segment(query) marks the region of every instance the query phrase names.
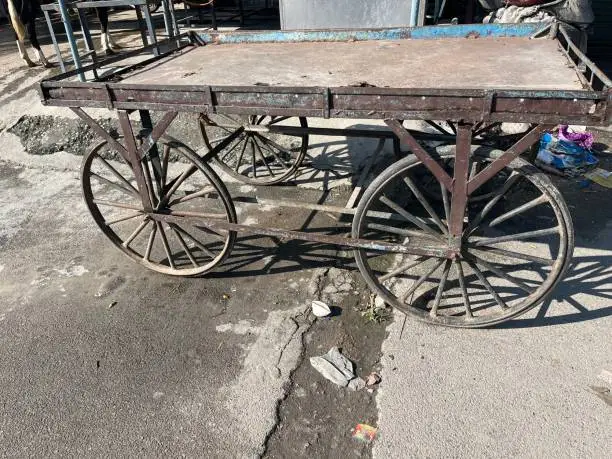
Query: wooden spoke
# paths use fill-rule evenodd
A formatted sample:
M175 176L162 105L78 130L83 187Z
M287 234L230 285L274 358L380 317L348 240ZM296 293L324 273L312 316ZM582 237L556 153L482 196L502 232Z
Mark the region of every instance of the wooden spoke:
M450 270L451 264L451 260L445 260L443 270L437 290L435 298L430 313L431 316L436 316L443 295L444 289Z
M141 223L131 235L124 241L122 245L127 248L132 241L142 232L149 222L150 221L148 218L141 222Z
M510 258L528 261L539 264L549 266L553 265L554 261L555 260L535 256L530 254L528 254L512 251L505 249L483 245L475 247L469 243L466 247L471 248L478 250L489 252L498 255L505 256Z
M438 234L434 235L427 233L421 231L403 228L400 228L373 223L367 223L367 227L372 229L399 235L406 237L424 238L440 242L440 235ZM404 220L398 215L394 214L390 214L392 220Z
M270 175L273 177L276 175L272 170L269 165L261 149L257 143L254 137L253 136L252 140L254 148L256 149L260 156L262 160Z
M481 283L487 290L495 300L498 305L504 310L508 308L506 304L497 293L489 282L486 277L474 262L470 260L467 260L468 265L470 266L478 278Z
M169 160L170 152L170 148L168 145L164 145L163 151L162 166L162 180L163 184L162 189L165 189L167 181L167 176Z
M427 225L427 223L418 217L414 216L399 205L385 196L380 196L379 199L381 202L393 210L398 214L421 229L425 232L437 237L440 237L440 234L435 232L432 228Z
M544 203L548 202L546 195L541 195L540 197L534 200L528 202L520 206L497 217L489 222L489 227L493 227L519 214L537 206Z
M262 140L262 146L273 155L276 160L285 170L289 170L291 168L285 162L285 161L280 158L274 150L274 149L266 144ZM257 138L261 139L263 137L262 136L256 133L255 137L254 138L257 144Z
M143 213L141 212L137 212L126 216L115 219L107 221L106 220L105 223L108 227L114 224L132 219L143 215Z
M244 156L248 142L247 143L247 138L246 136L239 156L238 159L237 163L234 169L237 172L242 162L242 160Z
M507 178L504 184L499 190L495 192L493 196L487 203L464 232L464 234L469 234L473 232L486 216L492 209L518 181L521 177L518 173L514 172Z
M408 291L404 293L401 300L405 303L408 297L417 290L419 286L423 284L429 277L435 271L446 261L444 259L440 259L435 262L433 267L431 268L416 281L413 284Z
M138 197L138 192L134 193L131 189L125 188L124 186L120 185L117 183L107 179L95 173L91 172L90 175L93 179L94 178L100 182L104 183L122 192L131 196Z
M556 227L520 233L512 234L491 238L483 238L475 241L470 244L474 247L485 245L493 245L504 242L511 241L515 241L529 239L556 234L558 234L560 229L557 225Z
M150 233L145 252L144 256L144 260L146 261L150 261L150 257L154 242L157 230L157 225L153 224L151 233Z
M257 173L256 158L255 151L254 142L252 138L249 138L250 144L251 153L252 165L252 174L253 178L257 178Z
M196 247L197 247L204 253L211 258L215 258L215 255L198 240L188 232L181 227L177 225L174 225L175 230L177 231L192 241Z
M175 205L187 202L193 199L203 197L214 192L215 188L212 186L206 186L199 191L192 193L187 194L184 196L176 198L168 203L168 207L172 207Z
M403 179L404 183L406 184L413 193L417 199L429 214L432 219L440 229L444 235L448 234L447 228L442 222L425 197L421 192L413 181L406 175Z
M146 159L143 162L143 172L150 201L154 207L158 202L158 196L161 196L162 191L160 188L157 195L155 192L151 177L148 162Z
M224 161L243 141L246 142L249 136L245 135L244 136L240 136L236 139L239 140L227 151L221 156L221 161Z
M131 189L135 195L138 195L138 192L136 188L120 173L107 161L103 158L97 154L97 158L116 178L122 182L125 187Z
M453 135L452 133L447 131L438 124L433 121L429 120L425 120L425 122L439 132L444 135Z
M276 124L291 118L291 116L278 116L280 117L275 117L267 124L270 125Z
M164 250L166 254L167 258L169 264L172 269L176 269L174 262L165 232L162 223L158 221L156 221L156 222Z
M151 154L150 159L151 168L153 172L153 177L155 181L157 197L161 197L163 193L165 177L164 178L161 162L157 148L156 144L152 149L150 153Z
M371 223L367 223L367 227L371 229L380 231L388 233L400 235L406 237L408 237L414 234L412 231L401 228L394 227L380 224Z
M493 273L530 294L534 292L535 289L529 286L523 282L509 275L500 269L494 266L490 263L478 257L473 254L469 254L467 258L482 266Z
M412 268L421 264L428 259L424 257L419 257L415 260L412 260L412 262L408 264L402 266L384 275L379 277L379 282L383 282L386 280L396 276Z
M456 268L460 286L464 303L466 313L466 317L473 318L473 314L471 308L470 301L468 293L464 274L462 266L460 260L453 260Z
M257 136L267 144L279 150L279 152L284 153L291 155L291 150L283 147L278 144L270 139L257 133L256 134Z
M187 169L182 173L170 182L172 185L166 193L160 200L160 205L165 205L169 201L172 196L185 180L191 176L195 171L193 166Z
M93 199L92 202L100 206L113 207L128 209L134 210L138 210L142 211L142 206L137 205L133 204L123 203L112 201L97 199Z
M169 226L179 242L183 250L188 257L190 261L193 265L195 267L199 267L199 265L196 261L191 252L180 233L173 224L169 224Z

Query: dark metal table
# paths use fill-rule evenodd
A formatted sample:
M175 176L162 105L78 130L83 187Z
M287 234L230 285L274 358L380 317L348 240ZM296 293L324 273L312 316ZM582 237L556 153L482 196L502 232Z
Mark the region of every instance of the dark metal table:
M542 301L562 277L570 261L574 243L573 228L567 206L550 179L520 157L558 123L598 125L611 122L611 82L576 47L555 24L441 26L405 29L187 34L159 44L165 51L155 58L136 52L107 60L97 72L105 77L86 83L75 81L77 70L41 82L43 103L70 107L104 140L85 155L82 172L84 198L97 224L116 247L147 268L172 275L202 275L219 265L230 253L238 232L353 247L358 267L371 289L394 307L432 323L461 327L491 326L522 314ZM277 205L353 215L351 238L238 223L234 200L210 164L214 161L222 171L248 184L267 185L291 181L307 153L309 134L391 138L397 159L369 184L355 207L342 207L282 200ZM196 112L208 152L200 155L164 133L180 111ZM308 127L308 117L384 120L389 129L338 129ZM122 136L116 137L102 128L84 109L96 107L117 110ZM513 140L500 136L496 129L503 121L527 123L530 128ZM406 120L424 120L433 130L422 131L406 128ZM132 115L139 114L142 130L137 133ZM150 112L159 112L154 126Z

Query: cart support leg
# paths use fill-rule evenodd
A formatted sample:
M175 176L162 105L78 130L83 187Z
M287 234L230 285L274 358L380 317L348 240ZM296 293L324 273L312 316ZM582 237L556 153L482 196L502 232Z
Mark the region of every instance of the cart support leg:
M511 147L500 157L469 181L467 190L468 196L499 172L521 154L537 142L544 132L553 128L553 125L539 125L535 127Z
M449 223L449 232L452 239L451 244L459 248L463 231L464 219L468 196L467 191L468 178L470 163L472 128L472 124L460 123L457 127L457 135L453 182Z
M428 170L450 191L452 191L452 179L437 162L420 145L417 141L402 125L401 121L397 120L385 120L385 122L399 139L403 143L417 156Z
M149 195L149 189L146 182L142 163L140 159L136 142L128 112L124 110L120 110L118 113L119 122L123 134L129 161L131 166L138 186L138 190L145 212L151 212L153 209L153 204Z
M163 188L164 184L162 183L163 177L161 162L158 148L157 147L157 143L153 143L150 148L148 153L148 157L151 162L152 167L156 184L158 188L158 193L161 197L163 193ZM153 125L149 110L139 110L142 126L146 133L148 139L148 135L152 134L153 129ZM156 142L157 138L153 141Z

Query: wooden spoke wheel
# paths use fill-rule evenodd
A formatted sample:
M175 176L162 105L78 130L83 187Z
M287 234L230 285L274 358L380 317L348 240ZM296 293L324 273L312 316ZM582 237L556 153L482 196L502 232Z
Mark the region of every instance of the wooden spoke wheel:
M308 135L298 136L270 132L269 128L276 127L307 127L307 119L302 117L272 116L200 115L200 127L205 144L211 150L242 127L244 131L239 135L216 156L216 161L225 172L245 183L257 185L269 185L279 183L287 180L294 176L302 161L308 149Z
M232 231L213 230L197 219L208 218L232 223L236 223L236 213L229 193L215 172L185 145L165 135L157 144L159 154L155 157L150 155L142 160L144 174L149 196L153 204L153 211L145 212L132 169L127 164L108 160L120 156L109 147L106 141L99 143L84 157L81 174L83 192L86 203L96 223L116 247L130 257L150 269L166 274L180 276L192 276L201 275L211 270L228 256L235 241L236 233Z
M564 274L572 255L574 240L571 218L562 196L547 177L521 158L514 161L494 178L503 180L502 185L486 199L469 199L464 221L464 229L459 249L454 257L412 256L358 249L355 253L357 264L369 286L389 304L424 321L456 327L478 327L494 325L518 316L541 302L551 291ZM411 155L392 165L372 182L358 206L353 224L353 237L373 240L394 242L420 248L451 249L448 226L451 196L439 185L441 200L428 199L421 188L430 173L415 156ZM499 156L489 150L480 149L470 159L484 166ZM452 158L452 152L433 157L441 164Z

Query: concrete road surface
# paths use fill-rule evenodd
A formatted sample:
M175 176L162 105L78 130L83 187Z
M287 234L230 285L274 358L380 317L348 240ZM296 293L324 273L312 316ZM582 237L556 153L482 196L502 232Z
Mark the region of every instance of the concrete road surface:
M604 391L611 388L612 356L612 214L609 190L596 186L583 190L576 181L559 181L576 224L577 244L573 267L549 301L526 316L491 330L455 330L429 326L397 314L384 325L364 324L359 310L370 298L346 253L342 256L327 246L316 253L301 245L246 238L240 241L235 260L209 279L174 279L150 273L119 254L93 224L82 201L78 176L80 158L62 151L43 156L26 153L24 143L41 153L61 141L63 129L76 129L67 109L40 106L34 84L50 71L23 68L7 41L0 48L0 266L0 452L5 457L77 456L298 457L500 457L609 457L612 446L612 407ZM319 171L298 181L302 198L320 199L322 187L336 188L340 200L352 173L362 167L351 154L372 154L377 143L313 138L313 163ZM374 368L382 371L382 382L377 391L352 394L325 381L308 365L308 357L325 352L333 344L347 349L363 377ZM313 228L343 226L328 216L267 211L244 214L240 217L254 224L282 223L296 229L307 221ZM346 308L339 319L315 322L308 313L309 301L320 296L326 281L334 292L348 284L351 292L334 298ZM350 427L364 421L380 428L372 449L351 439ZM31 131L48 137L20 138L9 129L25 117ZM179 127L191 144L199 139L179 121ZM233 193L254 191L233 183ZM612 170L610 156L603 156L602 166ZM91 115L105 119L110 113L100 109ZM70 151L71 141L61 147Z

